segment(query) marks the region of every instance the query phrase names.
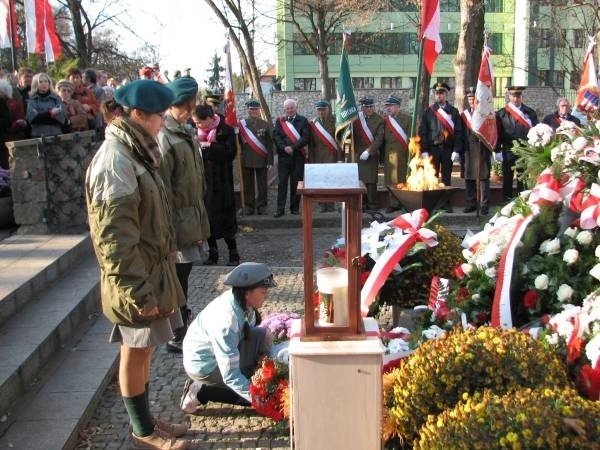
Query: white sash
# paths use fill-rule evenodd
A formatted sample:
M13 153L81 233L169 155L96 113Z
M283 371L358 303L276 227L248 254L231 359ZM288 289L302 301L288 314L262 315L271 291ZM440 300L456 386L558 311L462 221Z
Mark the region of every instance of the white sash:
M532 123L530 118L525 115L521 110L511 103L507 103L506 107L513 117L521 123L528 128L532 128Z
M467 109L465 109L462 113L466 124L469 129L472 129L472 116L471 112Z
M295 143L299 141L301 137L299 133L291 122L282 119L280 120L284 133L292 140L294 144Z
M245 141L249 146L253 150L258 153L262 156L268 156L268 150L264 145L248 127L245 119L241 119L239 122L240 127L240 131Z
M443 125L453 133L454 133L454 129L455 125L452 118L442 107L438 105L438 108L432 107L432 109L436 116L442 123Z
M396 138L400 140L403 145L408 145L408 140L407 136L405 132L393 116L389 115L385 117L390 129Z
M368 141L369 145L373 143L374 141L374 137L366 122L366 118L364 112L360 111L359 110L358 116L359 114L359 125L360 131L364 138Z
M315 119L311 123L313 128L317 135L328 147L331 151L337 154L338 147L336 142L332 135L326 130L321 123L321 122Z

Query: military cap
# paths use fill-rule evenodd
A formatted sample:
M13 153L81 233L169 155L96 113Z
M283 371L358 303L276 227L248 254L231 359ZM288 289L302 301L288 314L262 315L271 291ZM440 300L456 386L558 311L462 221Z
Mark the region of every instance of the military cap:
M525 89L525 87L521 86L508 86L507 89L508 93L514 95L521 95L522 93Z
M473 86L466 88L465 95L467 97L475 97L476 95L476 90Z
M245 106L249 109L260 109L261 107L260 102L254 99L253 99L246 101Z
M401 105L401 100L396 97L392 95L391 95L385 100L384 105Z
M174 96L173 92L163 84L153 80L145 80L140 79L129 83L117 89L114 95L116 101L125 107L139 109L147 113L157 113L165 111L172 103Z
M324 100L320 100L320 101L315 102L314 107L317 109L323 109L330 108L330 103Z
M433 88L436 92L439 91L448 91L450 90L450 86L447 83L443 82L437 82L433 87Z
M180 77L171 82L166 85L173 93L174 97L173 104L179 104L185 101L195 97L198 91L198 85L194 78L190 77Z
M271 270L265 263L245 262L236 267L229 273L224 281L224 285L229 285L233 287L252 287L256 286L267 287L274 287L277 285L273 278Z
M367 106L373 106L375 102L374 101L372 98L364 97L359 100L360 105Z

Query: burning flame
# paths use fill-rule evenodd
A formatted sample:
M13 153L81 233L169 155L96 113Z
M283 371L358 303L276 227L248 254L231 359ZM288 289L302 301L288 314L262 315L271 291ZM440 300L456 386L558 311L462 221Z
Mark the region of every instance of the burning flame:
M410 138L408 147L410 159L408 170L408 174L406 183L397 184L397 188L412 191L425 191L443 189L445 185L435 176L435 169L431 161L431 156L424 157L421 155L420 142L420 137L416 136Z

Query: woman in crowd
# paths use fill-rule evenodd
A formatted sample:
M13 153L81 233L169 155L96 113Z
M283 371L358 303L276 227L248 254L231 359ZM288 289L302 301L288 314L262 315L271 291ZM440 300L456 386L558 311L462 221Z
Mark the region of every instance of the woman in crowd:
M116 91L115 98L125 109L125 115L113 120L106 129L106 138L88 168L86 179L86 196L91 237L101 270L101 293L103 313L114 325L110 341L120 343L119 383L123 400L132 426L132 438L135 448L166 449L179 450L187 448L189 442L175 438L187 433L187 425L167 423L152 417L149 404L149 387L151 359L154 348L169 341L173 336L173 327L181 326L180 307L185 300L170 256L175 247L170 208L166 190L158 172L160 157L156 138L164 122L164 112L173 100L173 93L162 84L149 80L137 80Z
M235 200L233 185L233 162L236 156L235 137L233 128L225 124L224 117L214 112L211 106L205 105L198 105L194 111L193 120L196 125L204 163L207 185L205 200L209 218L211 235L208 240L209 250L209 255L204 265L216 265L218 261L218 254L217 239L225 239L229 252L228 265L233 266L238 265L240 259L237 248L235 236L237 231Z
M79 131L84 131L89 129L88 126L87 114L80 103L72 98L74 87L72 83L69 80L63 79L56 84L56 90L58 93L65 106L70 124L70 131L74 132Z
M203 162L193 130L187 123L191 117L195 107L198 84L192 77L178 79L166 85L174 94L174 101L165 115L165 124L158 137L159 146L162 158L159 171L164 182L173 212L172 219L178 250L174 256L177 275L186 299L188 292L188 280L194 261L201 261L200 245L208 238L210 232L207 212L203 200L206 189ZM174 337L167 345L167 350L181 354L183 339L185 335L191 312L186 305L182 305L181 312L184 326L174 330Z
M114 118L123 116L123 107L119 104L113 99L105 100L101 105L101 111L104 123L108 125Z
M186 372L190 378L185 385L180 404L181 409L187 413L194 413L200 404L205 404L210 401L246 406L250 406L249 380L256 368L260 356L268 353L272 343L272 337L267 328L256 327L260 322L259 310L268 298L268 288L276 286L271 270L266 264L247 262L239 265L229 273L223 284L233 287L209 303L190 325L183 343L183 362Z
M81 71L75 68L73 68L68 70L67 75L68 80L73 84L74 88L72 97L80 103L87 114L88 128L92 130L96 129L97 125L97 117L99 110L99 104L93 92L84 85Z
M26 118L31 126L31 133L32 137L38 137L56 135L63 133L63 128L68 122L67 112L61 99L53 91L52 81L46 73L38 73L33 77L31 86L30 97L27 103L27 109Z

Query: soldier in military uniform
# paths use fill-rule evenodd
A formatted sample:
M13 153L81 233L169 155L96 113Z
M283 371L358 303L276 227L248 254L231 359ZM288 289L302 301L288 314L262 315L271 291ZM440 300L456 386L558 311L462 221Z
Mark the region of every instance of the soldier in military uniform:
M260 117L260 103L255 100L250 100L245 104L248 111L248 118L239 120L239 129L242 140L242 159L244 202L244 211L247 216L256 213L264 215L267 209L267 176L268 170L273 164L274 153L272 139L269 124Z
M309 162L314 163L335 163L339 161L343 161L343 155L335 139L335 125L336 121L335 116L331 114L330 103L324 100L319 100L315 105L317 116L309 122L311 130L311 138L309 148ZM334 203L321 203L320 208L321 212L334 211Z
M518 139L527 139L527 134L530 128L534 126L538 123L537 116L534 110L526 105L522 101L522 93L526 88L518 86L507 86L509 99L509 103L503 108L496 112L496 117L498 129L498 143L497 152L502 151L501 155L503 174L503 195L506 201L513 197L513 184L514 168L517 157L511 150L514 141ZM517 179L517 193L521 192L524 187L522 181Z
M360 100L361 110L359 113L359 117L354 123L353 129L354 149L352 161L358 161L359 178L365 185L367 189L367 195L366 210L376 210L378 206L377 191L378 171L378 167L384 134L384 121L382 117L374 111L374 100L371 98L364 98Z
M489 211L490 185L489 177L490 178L492 153L480 140L472 130L472 115L475 104L475 87L469 87L466 92L469 107L462 112L461 117L463 124L463 136L462 140L463 144L460 154L453 155L453 160L461 159L463 164L463 169L466 188L466 206L463 212L468 213L476 211L478 202L476 188L476 181L479 177L481 190L480 197L481 214L486 215ZM479 163L479 170L476 168Z
M442 82L434 84L435 96L435 102L423 111L418 131L421 141L422 153L428 153L432 158L432 162L436 170L436 176L441 176L442 182L447 186L451 185L451 176L453 164L451 156L453 152L459 152L462 146L462 123L458 110L447 101L450 88L446 83Z
M387 114L384 120L385 124L384 135L384 166L385 182L386 186L406 182L408 158L408 137L405 130L409 129L409 118L405 115L401 114L400 110L401 100L394 96L390 95L386 100L384 104L387 110ZM390 194L389 205L385 212L390 213L397 211L401 208L398 201L394 196Z

